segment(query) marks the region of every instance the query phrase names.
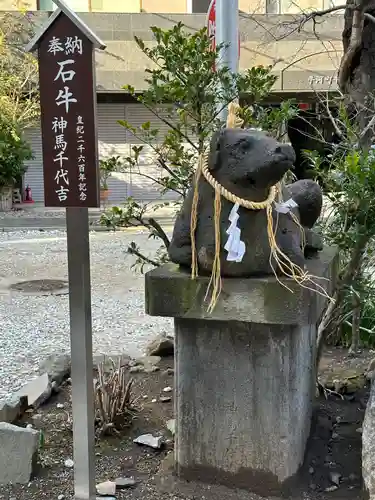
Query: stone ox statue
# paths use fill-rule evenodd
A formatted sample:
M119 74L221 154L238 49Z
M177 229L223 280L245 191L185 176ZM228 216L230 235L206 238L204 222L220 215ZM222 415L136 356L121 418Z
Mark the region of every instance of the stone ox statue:
M238 197L256 202L264 201L269 195L271 188L281 181L288 170L292 169L296 154L291 146L279 142L262 132L253 130L226 128L215 133L211 141L207 162L208 171L219 184ZM253 210L236 206L222 196L220 216L220 267L222 276L252 276L273 274L273 268L277 271L278 267L271 258L267 216L266 210ZM305 258L322 249L321 239L311 229L321 213L322 205L322 193L318 184L311 180L300 180L291 184L281 184L282 199L277 199L272 204L273 229L276 243L281 252L294 264L303 269ZM215 191L202 174L198 182L199 200L197 210L197 222L195 234L195 241L199 273L211 274L215 255L215 210L214 205ZM169 249L170 260L182 266L192 267L191 218L194 190L192 186L178 215ZM229 259L229 252L225 248L231 233L236 234L242 243L241 250ZM232 225L229 216L238 214Z

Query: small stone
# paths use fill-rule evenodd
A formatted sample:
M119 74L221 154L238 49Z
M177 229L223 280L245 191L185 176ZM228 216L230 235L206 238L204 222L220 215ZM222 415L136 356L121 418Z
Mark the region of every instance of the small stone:
M154 399L153 398L151 402L153 403L156 403L157 401L157 399L155 398Z
M174 353L174 341L173 337L169 337L164 335L159 335L151 341L146 348L146 353L150 356L162 356L160 357L172 356Z
M360 427L356 429L356 432L362 434L363 430L362 427Z
M50 396L52 391L51 384L47 373L45 373L23 386L17 394L20 396L27 396L28 400L28 406L32 406L36 408L45 402Z
M57 499L58 500L64 500L65 499L65 495L62 494L58 496Z
M333 492L337 490L338 488L338 486L334 485L331 486L324 489L326 490L323 491L328 492Z
M154 373L159 371L161 369L157 366L153 366L149 367L145 367L144 370L145 373Z
M339 438L339 434L335 432L333 432L331 436L331 437L333 440Z
M57 393L61 392L60 391L60 388L56 381L53 381L51 384L51 386L52 392Z
M140 373L145 371L145 370L144 366L137 365L132 367L129 370L130 373Z
M19 427L5 422L0 422L0 484L4 485L13 484L28 484L33 471L33 467L36 462L40 434L38 430Z
M136 482L133 476L128 478L124 477L120 477L115 480L116 488L117 489L119 490L134 487L136 484Z
M96 485L96 489L98 494L103 496L107 496L114 495L116 492L116 483L112 481L107 481Z
M27 430L28 429L32 429L33 428L32 423L31 425L30 423L26 425Z
M74 461L71 459L66 459L64 463L64 465L68 468L73 468L74 466Z
M143 395L142 397L143 399L147 399L148 397L148 395Z
M168 393L173 391L173 388L168 386L169 387L165 387L163 390L163 392Z
M144 356L142 357L134 359L135 365L141 365L147 368L158 365L161 361L161 357L159 356Z
M53 353L46 358L40 365L39 373L42 374L47 373L51 383L56 382L57 386L61 385L64 379L70 375L71 367L71 359L69 354L59 353Z
M56 407L59 409L63 409L64 408L64 404L62 403L57 403Z
M341 478L342 477L340 473L336 472L330 472L329 477L330 480L334 485L339 486Z
M174 369L172 368L167 368L164 372L163 370L163 375L165 376L169 376L174 375Z
M137 444L148 446L154 449L160 449L164 443L164 438L161 436L154 437L152 434L146 434L140 436L136 438L133 442Z
M167 428L174 437L175 433L175 419L172 419L168 420L166 425L167 427Z
M170 402L173 399L169 396L161 396L160 399L161 402L164 403Z
M314 483L310 483L309 488L313 491L315 491L317 489L317 485Z
M309 474L312 474L310 475L314 474L315 470L313 467L310 467L309 470Z

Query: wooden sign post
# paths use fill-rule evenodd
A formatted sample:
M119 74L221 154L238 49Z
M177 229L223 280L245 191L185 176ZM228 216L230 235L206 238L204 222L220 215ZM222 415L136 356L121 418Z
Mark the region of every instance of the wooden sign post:
M66 207L69 286L71 356L72 370L72 392L75 500L95 500L94 406L93 381L91 296L88 207L100 207L96 119L96 94L94 48L105 49L104 45L94 34L62 0L53 0L58 8L28 46L27 51L38 50L44 183L45 207Z

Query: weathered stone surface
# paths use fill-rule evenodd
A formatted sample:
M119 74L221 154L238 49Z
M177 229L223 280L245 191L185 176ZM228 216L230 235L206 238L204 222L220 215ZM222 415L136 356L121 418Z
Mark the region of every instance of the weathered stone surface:
M312 181L309 179L303 179L288 185L287 187L294 201L298 204L300 216L300 222L302 226L311 229L315 224L321 213L323 201L321 189L317 183Z
M159 356L163 357L166 356L170 356L174 354L174 341L173 337L168 337L164 335L159 335L151 341L146 348L147 355L152 356Z
M0 402L0 422L12 423L16 421L28 407L27 396L20 396L15 394L5 400Z
M134 438L134 443L142 445L148 446L155 449L160 449L164 443L164 438L161 436L154 436L151 434L146 434L140 436L135 439Z
M279 182L287 171L293 168L296 154L290 145L281 143L259 131L239 129L224 129L214 134L211 143L208 164L209 170L217 181L230 192L245 200L262 201L268 198L270 188ZM227 262L226 257L227 253L224 247L227 240L226 231L230 224L228 217L234 204L221 197L220 231L221 235L221 276L239 276L272 275L273 271L270 262L270 248L267 230L266 210L249 210L240 206L238 211L239 217L238 226L241 230L241 240L246 244L246 252L241 262ZM199 200L197 226L195 234L198 262L201 272L211 273L215 254L214 213L214 203L215 191L202 175L199 180ZM309 179L298 183L283 187L283 199L286 201L295 196L298 207L291 209L295 216L312 228L320 214L322 203L322 193L318 185ZM169 252L172 261L183 266L191 267L192 252L190 231L193 194L192 187L176 220ZM276 239L279 249L294 263L303 268L305 260L302 246L301 231L289 213L278 213L273 206L274 226L276 230Z
M369 500L375 500L375 384L372 383L370 394L365 413L365 416L362 428L362 473L365 487L369 495Z
M211 322L176 318L175 323L178 348L176 354L176 369L177 373L175 395L177 443L176 447L177 467L180 474L188 479L202 479L250 489L259 494L270 495L279 493L285 481L293 476L302 464L306 445L310 430L314 387L314 368L316 329L315 322L301 326L289 326L257 325L240 322Z
M36 458L39 441L39 431L29 428L21 428L5 422L0 422L0 484L27 484L30 480Z
M51 383L55 382L59 386L65 378L69 377L71 369L71 359L69 354L61 353L54 353L49 356L41 363L39 372L42 376L45 373L47 373Z
M207 288L208 278L191 279L190 274L172 265L167 265L146 274L146 312L157 315L174 317L176 345L175 360L175 383L176 435L175 464L178 475L193 480L200 480L248 489L265 496L271 496L285 489L302 464L311 423L312 404L315 388L315 365L316 325L326 303L323 297L287 281L294 294L283 288L275 278L224 279L222 291L215 309L208 315L203 299ZM319 258L309 261L309 270L313 275L330 278L319 282L329 289L337 261L335 249L325 249Z
M25 385L20 390L17 394L19 396L27 396L28 401L28 405L36 408L45 402L51 395L52 388L51 383L49 379L48 373L44 373Z
M222 290L216 307L211 314L207 312L207 303L205 299L209 278L200 276L197 280L191 280L190 272L185 271L173 264L166 264L147 273L145 278L146 312L153 316L159 316L219 320L225 321L229 318L240 321L281 325L306 324L311 310L305 306L312 300L311 307L317 317L321 314L326 302L323 297L299 286L295 281L280 279L293 293L284 288L274 277L263 277L247 279L222 279ZM338 258L336 249L325 247L318 257L307 261L307 270L314 276L323 277L328 279L319 282L330 292L333 288Z
M370 381L374 380L375 376L375 358L369 362L367 369L365 373L366 379Z

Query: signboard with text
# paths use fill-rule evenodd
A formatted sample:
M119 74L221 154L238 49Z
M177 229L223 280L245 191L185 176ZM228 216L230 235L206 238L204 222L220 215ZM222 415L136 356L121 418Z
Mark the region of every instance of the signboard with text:
M45 207L100 207L98 159L97 152L95 71L94 62L94 45L63 11L56 19L40 40L38 45L42 135Z

